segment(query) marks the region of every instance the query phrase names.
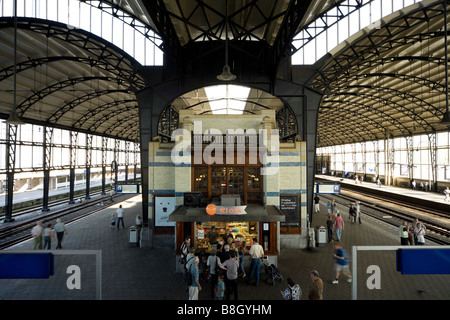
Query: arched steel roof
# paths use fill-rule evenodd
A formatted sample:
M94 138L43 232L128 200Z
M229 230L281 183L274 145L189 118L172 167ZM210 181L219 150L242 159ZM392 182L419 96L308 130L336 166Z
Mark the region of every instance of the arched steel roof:
M337 47L315 67L318 73L307 85L324 95L319 109L318 146L323 146L382 139L388 136L405 136L444 130L438 125L445 111L444 56L445 46L443 28L444 1L427 0L409 7L382 19L380 23L362 30ZM138 109L135 92L147 86L137 72L142 67L134 59L112 44L88 32L51 21L29 18L18 18L17 101L17 112L26 122L113 137L133 141L139 140ZM199 49L222 55L225 35L224 28L226 19L224 1L184 0L165 0L135 1L128 0L98 1L82 1L117 15L121 9L156 32L162 40L160 47L166 56L181 65L202 59ZM297 51L292 45L293 37L312 21L343 1L322 0L316 1L285 0L281 1L258 0L229 0L228 13L230 45L234 51L266 63L274 71L281 59ZM13 104L13 18L0 18L0 118L7 119ZM208 101L181 98L179 108L206 106ZM245 43L258 43L261 50L248 51ZM264 98L261 94L262 99L251 101L248 108L264 105ZM199 43L208 43L207 47L195 47Z
M139 141L138 116L138 107L134 92L145 87L143 79L137 73L140 65L119 48L88 32L74 28L70 28L65 24L38 19L18 17L17 21L16 108L18 114L24 122L134 141ZM7 119L13 105L14 43L14 19L3 17L0 21L0 37L2 43L0 53L0 118Z
M446 110L445 57L445 49L450 43L445 43L444 24L444 4L449 1L423 1L392 14L381 20L379 24L373 25L363 29L333 50L318 71L318 75L310 82L313 88L324 94L319 111L318 128L318 146L327 146L383 139L390 137L403 137L419 134L428 134L448 129L440 124Z

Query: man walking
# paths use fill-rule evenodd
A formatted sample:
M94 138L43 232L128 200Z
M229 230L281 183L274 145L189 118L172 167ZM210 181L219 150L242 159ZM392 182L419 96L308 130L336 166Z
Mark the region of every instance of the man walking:
M337 212L337 216L335 219L335 228L337 240L339 243L341 240L342 231L344 227L344 222L338 210Z
M320 211L320 203L319 205L320 199L319 197L316 193L313 199L314 201L314 205L315 213L319 213Z
M323 282L321 278L320 279L319 274L316 270L312 270L310 273L310 277L312 282L309 288L309 292L308 297L309 300L323 300Z
M42 221L38 221L40 222L37 222L36 226L32 228L31 233L32 236L34 240L33 246L33 250L36 249L42 249L42 238L44 231L44 230L42 227L43 222Z
M259 284L260 271L261 263L261 259L263 259L264 255L264 251L262 246L258 243L256 238L253 238L253 244L251 248L250 249L249 254L251 257L250 272L248 280L248 284L250 284L252 280L254 275L255 275L255 285L258 286Z
M54 227L54 230L57 236L57 245L56 249L62 249L62 241L65 233L67 236L67 229L64 223L59 218L55 221L57 222Z
M337 242L335 244L335 251L334 253L335 263L334 265L336 274L335 278L336 279L332 281L332 284L338 284L338 280L341 270L347 278L347 282L351 282L351 273L349 269L349 265L348 260L347 253L344 248L343 250L341 243Z
M123 213L122 205L119 205L119 207L116 212L117 212L117 216L118 220L117 221L117 227L118 231L120 229L119 226L120 222L122 223L122 227L124 228Z

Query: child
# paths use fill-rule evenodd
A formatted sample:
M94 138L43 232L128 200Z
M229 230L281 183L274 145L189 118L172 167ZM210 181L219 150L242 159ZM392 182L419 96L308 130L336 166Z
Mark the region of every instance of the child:
M224 274L220 274L218 277L218 282L216 286L215 295L215 300L222 300L224 295L225 288L224 279Z
M111 218L111 224L110 228L113 229L114 229L115 223L115 215L116 214L112 213Z

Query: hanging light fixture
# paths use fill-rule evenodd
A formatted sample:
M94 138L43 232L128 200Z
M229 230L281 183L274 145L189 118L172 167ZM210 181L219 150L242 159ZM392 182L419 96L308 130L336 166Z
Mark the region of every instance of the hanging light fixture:
M231 81L236 79L236 75L232 74L230 70L230 68L228 64L228 1L226 1L226 8L225 25L226 29L225 38L225 65L224 65L222 73L217 76L217 79L223 81Z
M14 87L13 92L13 106L9 117L6 121L7 124L14 125L21 125L25 123L19 118L19 117L17 113L16 106L16 94L17 88L16 90L17 84L16 79L17 51L17 0L15 0L14 3L14 63L13 84Z
M440 122L440 125L443 126L448 127L450 130L450 119L449 100L448 79L449 74L448 73L448 53L447 38L448 40L447 31L448 33L447 26L447 1L443 1L444 7L444 31L445 55L444 59L445 71L445 91L446 105L446 109Z

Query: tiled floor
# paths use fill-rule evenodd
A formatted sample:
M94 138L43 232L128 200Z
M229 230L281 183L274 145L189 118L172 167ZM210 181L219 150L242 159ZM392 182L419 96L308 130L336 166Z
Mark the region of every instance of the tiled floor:
M182 281L182 275L175 272L175 250L171 245L174 241L166 238L161 240L156 236L153 248L137 248L129 245L129 228L141 210L140 195L122 202L125 212L125 229L111 229L109 223L110 216L118 206L117 202L113 206L68 226L68 234L64 239L63 246L64 250L100 250L102 258L102 300L187 300L188 294ZM423 275L419 276L403 275L396 271L395 252L377 252L358 254L358 299L401 300L450 299L450 275ZM18 299L35 300L62 299L90 300L96 298L96 278L95 259L91 256L55 256L55 275L47 280L0 280L0 299ZM302 299L307 299L310 282L309 272L313 269L318 270L324 282L324 300L351 300L351 283L346 282L342 276L338 285L330 284L334 277L333 264L333 244L330 243L312 250L282 249L277 265L285 278L290 277L301 286L303 293ZM383 246L399 244L396 228L385 225L363 215L362 224L353 224L346 221L341 243L351 256L352 246L378 245ZM275 286L265 282L266 276L263 272L259 287L248 285L243 279L238 286L240 300L281 300L280 290L286 289L286 282L277 282ZM367 281L372 274L366 272L369 265L376 265L380 267L380 289L367 289ZM80 266L80 289L69 289L67 283L75 283L72 273L67 273L67 268L72 265ZM313 226L325 225L326 217L326 208L323 204L322 212L314 216ZM202 281L203 289L198 296L200 300L209 300L209 284ZM32 244L30 240L11 250L31 250Z

